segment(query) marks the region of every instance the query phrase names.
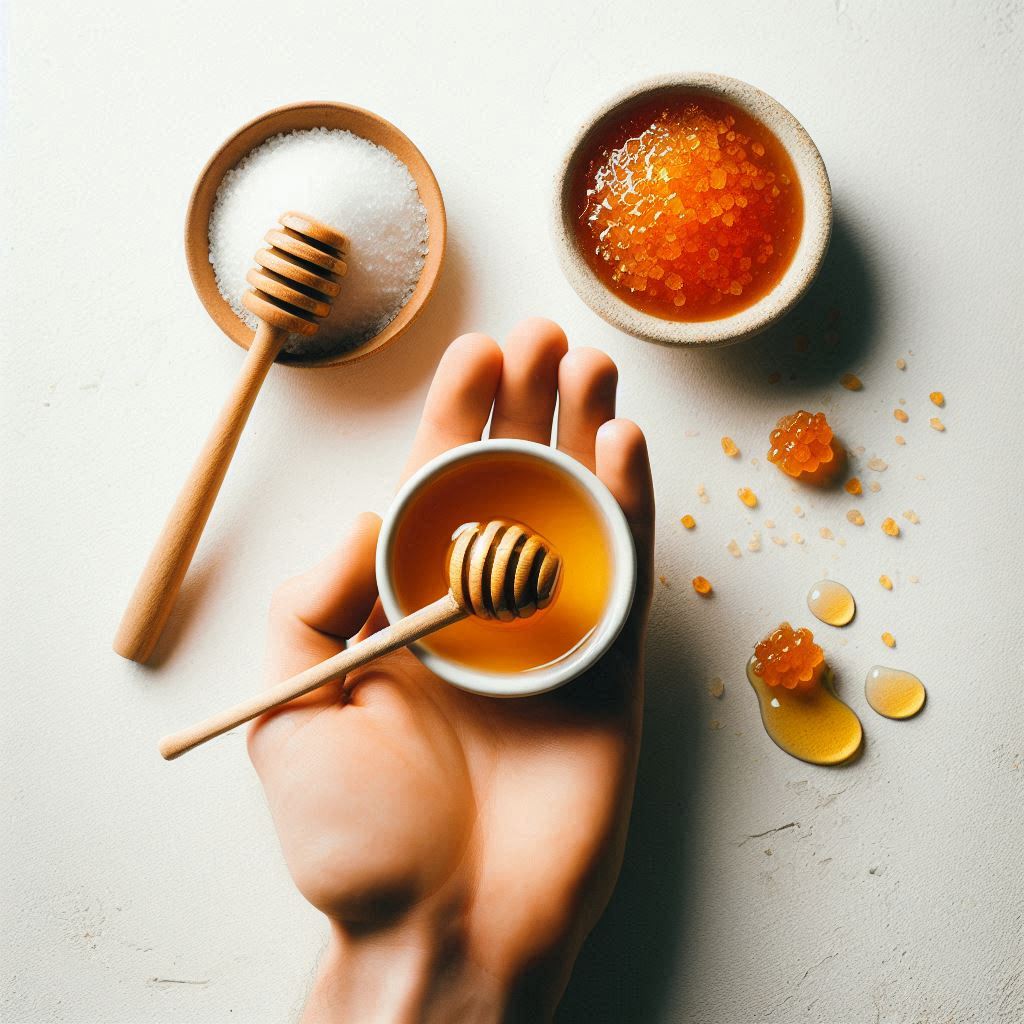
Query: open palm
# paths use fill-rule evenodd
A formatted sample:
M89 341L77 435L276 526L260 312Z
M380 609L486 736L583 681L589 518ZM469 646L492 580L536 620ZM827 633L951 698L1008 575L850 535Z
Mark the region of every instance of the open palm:
M264 785L288 866L301 893L330 918L332 937L304 1020L544 1021L557 1003L580 945L607 902L618 871L632 796L640 728L643 642L650 596L653 502L645 441L634 423L614 419L616 366L592 349L567 350L565 335L550 321L528 320L513 330L503 350L482 334L462 336L447 349L430 389L407 474L446 449L479 439L493 411L490 435L549 443L558 399L558 447L597 473L620 503L632 528L639 561L638 590L630 620L612 650L592 671L559 691L533 698L502 700L472 695L443 683L407 651L397 652L257 721L250 732L249 752ZM267 678L273 683L337 653L348 637L372 632L385 625L375 591L374 558L380 519L364 513L340 548L316 568L279 588L271 612Z

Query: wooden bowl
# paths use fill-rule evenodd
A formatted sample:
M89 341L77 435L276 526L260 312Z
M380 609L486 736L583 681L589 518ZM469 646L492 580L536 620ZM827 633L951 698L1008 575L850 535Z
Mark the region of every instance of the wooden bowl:
M639 339L668 344L707 347L728 344L754 336L781 318L800 300L818 272L827 251L832 222L832 200L829 179L819 151L804 128L788 110L770 96L746 82L713 73L689 73L650 78L613 98L583 124L565 155L556 180L552 217L557 251L564 274L581 299L606 322ZM582 158L591 150L591 139L629 114L630 110L659 96L667 96L701 94L732 103L762 123L776 136L791 158L803 192L803 223L800 240L789 267L774 288L751 306L718 320L684 322L655 317L624 302L597 277L579 250L574 229L575 203L573 187Z
M428 246L424 267L411 297L391 322L382 331L356 349L336 354L297 355L284 352L277 358L280 363L308 367L323 367L355 362L385 348L407 330L431 296L440 273L446 242L446 219L441 191L429 164L407 136L388 121L364 109L334 102L306 102L275 108L244 125L223 143L200 173L190 200L185 223L185 248L189 272L195 288L208 313L230 339L247 350L255 332L242 321L219 292L209 257L209 222L216 194L225 174L249 152L277 134L320 127L346 130L391 151L410 170L427 214ZM253 254L259 249L263 234L253 238Z

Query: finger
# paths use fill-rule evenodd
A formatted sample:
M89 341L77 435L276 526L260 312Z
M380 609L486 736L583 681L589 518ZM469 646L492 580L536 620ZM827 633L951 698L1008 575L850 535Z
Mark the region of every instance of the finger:
M502 372L502 353L496 342L490 337L480 334L466 334L453 341L444 354L435 373L424 407L419 428L403 475L403 479L434 457L451 448L480 439L489 417Z
M381 525L381 518L371 513L363 513L357 519L348 535L337 548L313 569L289 581L279 588L272 601L268 634L267 679L271 682L279 681L332 656L342 649L345 639L356 634L370 614L377 598L375 563L377 540Z
M565 334L557 324L542 318L530 318L516 325L506 340L501 377L495 401L490 433L491 438L516 438L550 444L558 384L559 364L569 348Z
M595 469L595 440L600 426L614 417L618 371L610 357L596 349L582 348L573 350L560 362L558 379L559 405L557 447L591 469Z
M643 640L652 589L654 542L654 498L651 471L646 441L640 427L625 418L606 422L597 433L596 454L597 474L609 489L622 509L633 536L638 568L636 596L625 634L638 642Z

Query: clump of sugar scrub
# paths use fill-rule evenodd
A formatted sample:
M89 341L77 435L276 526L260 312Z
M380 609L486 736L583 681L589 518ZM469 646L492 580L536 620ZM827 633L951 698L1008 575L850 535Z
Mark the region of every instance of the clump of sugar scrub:
M851 524L858 526L862 526L866 523L864 517L860 511L855 509L852 509L847 512L846 517Z
M788 622L782 622L780 626L761 640L755 647L752 671L770 687L780 686L790 690L807 690L813 688L818 682L824 667L824 655L821 647L816 644L810 630L805 628L794 629Z
M733 458L739 456L740 452L734 441L728 435L721 438L721 446L724 453L729 457Z
M893 583L891 579L888 575L882 574L879 578L880 585L885 589L890 591L893 590Z
M756 495L749 487L742 487L738 489L737 494L742 503L749 508L753 508L759 503Z
M856 375L852 373L844 373L840 379L841 386L850 391L859 391L863 389L863 384L860 378Z
M909 421L909 417L905 410L899 407L894 410L894 416L899 422L906 423Z
M929 421L931 427L937 431L944 432L946 428L941 420L937 417L932 417Z
M813 474L821 466L831 462L835 456L832 446L833 432L822 412L812 414L804 410L799 410L780 419L770 435L770 447L767 459L788 475L797 478L804 474Z
M858 477L853 477L844 484L844 488L850 495L858 495L862 494L862 484Z
M892 517L888 517L881 523L881 528L884 533L891 537L898 537L900 534L900 528L897 522Z
M945 404L944 394L939 391L934 391L929 394L930 401L935 405L942 408Z
M664 319L689 322L715 320L748 308L774 288L789 266L801 237L803 202L799 180L787 151L766 127L731 103L700 93L642 103L598 133L581 163L574 183L577 244L595 274L612 292L637 309Z
M896 640L891 632L886 631L882 633L881 638L883 642L887 647L892 648L896 647Z
M219 291L238 316L254 328L257 321L242 305L242 297L249 288L246 277L261 239L285 209L300 209L343 233L350 243L345 257L348 267L341 293L313 339L291 335L283 348L291 354L315 356L349 351L370 340L393 320L415 291L428 251L427 213L408 168L388 150L345 130L316 128L277 135L255 148L224 176L215 198L209 225L210 258Z
M686 514L681 517L680 521L683 527L688 530L694 529L696 525L696 521L692 515Z

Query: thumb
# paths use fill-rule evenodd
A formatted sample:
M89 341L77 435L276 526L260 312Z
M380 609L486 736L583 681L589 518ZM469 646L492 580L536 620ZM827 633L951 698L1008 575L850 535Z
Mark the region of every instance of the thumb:
M315 567L281 585L275 593L271 605L268 631L267 680L277 682L335 654L343 648L345 640L358 632L371 612L377 597L375 570L376 547L382 520L377 515L367 512L358 516L349 533L337 548Z

